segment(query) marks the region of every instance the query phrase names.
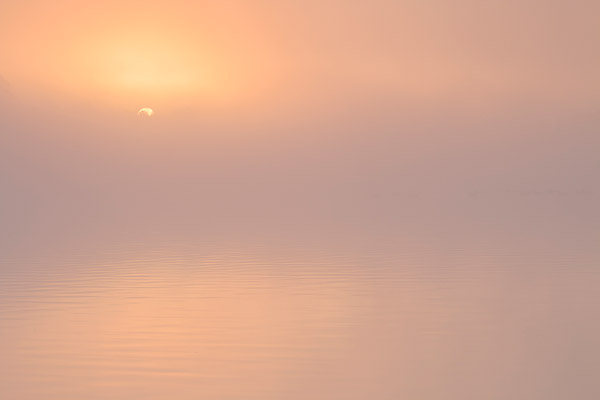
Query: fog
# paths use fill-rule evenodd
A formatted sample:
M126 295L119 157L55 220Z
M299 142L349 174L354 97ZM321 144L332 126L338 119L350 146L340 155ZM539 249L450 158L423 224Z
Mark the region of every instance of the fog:
M407 0L293 0L155 1L1 0L0 5L0 340L0 398L15 399L333 399L598 399L599 309L600 169L600 2L588 0L427 1ZM146 106L156 112L151 118L137 115Z
M518 241L524 237L548 246L548 240L592 245L597 238L600 214L597 209L599 164L598 114L586 109L568 110L535 104L498 107L491 112L472 114L453 106L415 107L379 97L365 105L361 100L330 113L290 112L285 120L241 116L229 118L197 115L187 110L140 120L133 109L130 114L71 104L44 102L36 105L20 102L5 94L3 110L0 179L2 186L2 240L4 252L63 241L108 238L119 240L152 236L205 238L226 237L318 237L344 236L430 237L456 231L458 237Z
M3 247L17 248L31 242L85 237L156 234L210 237L221 235L329 236L335 232L372 236L425 236L456 229L473 238L501 232L516 242L522 236L586 242L597 236L599 96L598 5L593 2L506 2L497 5L464 0L458 4L384 1L370 2L256 2L251 6L238 0L217 5L179 1L169 6L156 2L88 6L64 0L61 7L44 1L8 2L0 19L0 49L5 56L0 63L0 180ZM140 107L153 107L157 116L145 121L136 117Z

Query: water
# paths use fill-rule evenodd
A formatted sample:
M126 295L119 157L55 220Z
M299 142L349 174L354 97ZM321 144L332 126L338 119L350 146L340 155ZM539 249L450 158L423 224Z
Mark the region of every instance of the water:
M575 248L488 245L444 246L428 243L384 242L358 246L216 243L192 242L130 244L44 256L24 255L3 260L0 276L0 399L218 399L361 399L600 399L600 387L596 380L600 365L600 321L596 316L600 301L600 273L596 253Z

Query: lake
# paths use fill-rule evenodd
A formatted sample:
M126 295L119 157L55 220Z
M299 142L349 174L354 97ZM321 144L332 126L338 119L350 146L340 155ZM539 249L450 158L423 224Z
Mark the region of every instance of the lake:
M58 252L11 254L0 271L0 397L6 399L262 399L541 399L594 399L600 396L597 373L600 369L600 320L596 317L600 302L599 254L590 247L556 241L537 246L521 241L442 240L391 239L311 241L224 241L192 240L123 242L89 247L73 247Z

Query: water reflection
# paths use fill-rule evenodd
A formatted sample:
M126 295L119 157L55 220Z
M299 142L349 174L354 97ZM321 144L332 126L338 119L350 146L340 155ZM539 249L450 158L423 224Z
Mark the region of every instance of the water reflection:
M9 260L1 270L0 293L0 394L6 399L335 399L432 399L583 398L595 392L594 371L598 371L600 324L594 316L600 301L600 278L593 259L582 254L551 251L523 254L505 250L477 249L448 251L390 246L367 250L326 251L306 248L178 245L129 247L99 253L63 256L36 261L33 257Z

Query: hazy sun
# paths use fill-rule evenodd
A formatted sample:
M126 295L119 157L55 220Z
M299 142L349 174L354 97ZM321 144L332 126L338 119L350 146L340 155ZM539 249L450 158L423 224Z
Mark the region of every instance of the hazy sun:
M143 108L138 111L138 115L144 117L151 117L154 115L154 111L150 108Z

